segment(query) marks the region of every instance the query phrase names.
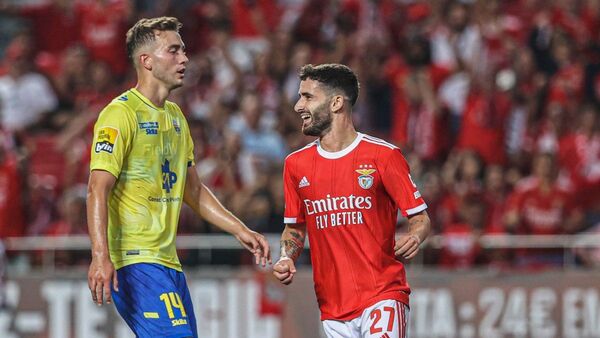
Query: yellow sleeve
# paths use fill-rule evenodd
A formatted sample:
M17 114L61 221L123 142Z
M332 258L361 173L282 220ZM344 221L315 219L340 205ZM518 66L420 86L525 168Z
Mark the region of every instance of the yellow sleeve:
M188 143L188 147L186 151L187 157L188 167L194 166L195 165L194 146L193 140L187 122L184 117L184 123L186 124L187 134Z
M190 130L189 125L186 118L181 109L178 105L173 103L173 104L178 112L181 122L184 127L184 131L186 139L186 143L187 147L186 152L186 157L188 165L186 166L190 167L195 165L194 145Z
M104 170L109 172L117 178L118 178L122 168L125 155L129 152L135 131L135 119L127 107L117 102L113 102L106 107L100 114L94 128L94 133L91 154L90 171L97 170Z

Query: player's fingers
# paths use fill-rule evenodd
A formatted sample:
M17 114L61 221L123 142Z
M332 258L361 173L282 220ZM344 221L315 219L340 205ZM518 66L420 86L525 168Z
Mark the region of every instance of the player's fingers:
M242 245L242 246L253 254L255 254L258 245L254 237L251 233L249 236L244 236L236 238L238 239L238 240Z
M266 258L263 256L261 256L260 259L260 264L262 267L266 267Z
M396 249L397 255L402 255L408 251L411 246L411 244L409 243L404 243L397 251Z
M410 255L414 253L418 250L418 246L416 245L406 245L406 246L397 251L396 254L397 257L409 258Z
M282 280L286 278L289 274L289 272L282 272L274 271L273 273L276 278L280 280Z
M98 306L102 305L103 300L103 296L102 294L103 290L103 286L102 282L97 282L94 292L95 292L96 297L95 301Z
M103 288L104 299L107 304L110 304L112 301L110 286L111 284L111 280L109 279L105 281Z
M289 269L289 271L293 274L297 273L296 272L296 268L294 262L290 260L288 263Z
M119 286L118 282L117 271L114 271L113 278L113 289L117 292L119 292Z
M409 253L405 254L405 258L407 259L411 259L415 257L419 251L417 246L416 248Z
M404 256L407 251L409 247L406 244L395 251L395 255L398 257L400 256Z
M287 278L290 274L289 272L278 272L274 271L273 273L276 278L281 281L282 281Z
M250 246L252 249L254 253L258 253L261 248L260 249L260 245L256 237L256 233L254 233L254 235L249 236Z
M395 241L394 250L394 251L398 251L406 242L406 238L402 237L404 238L400 238Z
M291 283L293 279L294 274L290 273L289 276L281 281L283 284L287 285Z
M287 264L284 264L280 262L279 262L275 264L273 268L275 272L282 273L289 272L290 268Z
M94 290L94 285L95 281L94 280L90 274L88 274L88 287L90 290Z
M271 263L271 254L270 247L268 242L265 238L264 236L260 235L258 240L262 250L263 256L265 263L263 263L263 267L266 263L267 261L270 265Z
M414 246L411 246L404 252L404 256L405 258L409 256L416 251L417 251L418 247L417 245L412 245Z
M89 287L91 294L93 302L95 303L97 302L96 291L95 293L96 287L96 281L92 278L87 282L89 283Z

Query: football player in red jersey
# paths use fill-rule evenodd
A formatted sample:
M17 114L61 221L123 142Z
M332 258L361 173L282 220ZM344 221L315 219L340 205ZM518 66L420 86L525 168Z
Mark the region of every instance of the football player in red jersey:
M406 337L408 304L410 290L401 259L411 259L418 253L419 247L430 232L430 222L425 203L410 176L408 164L398 148L387 142L356 131L352 121L352 108L358 97L359 83L353 71L346 66L338 64L325 64L317 66L307 65L300 70L299 98L294 108L303 120L302 130L305 135L316 136L317 140L288 156L285 161L284 176L285 209L284 220L286 226L281 239L281 257L274 267L274 275L284 284L292 283L296 270L295 263L301 252L307 233L310 241L315 288L324 329L328 337L351 338ZM408 231L396 240L395 235L398 209L409 221Z

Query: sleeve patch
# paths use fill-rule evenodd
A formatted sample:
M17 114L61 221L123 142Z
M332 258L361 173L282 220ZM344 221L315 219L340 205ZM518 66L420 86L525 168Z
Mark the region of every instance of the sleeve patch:
M95 143L95 152L99 153L103 151L112 154L114 149L114 146L117 140L119 134L119 130L115 128L111 127L101 127L98 131Z

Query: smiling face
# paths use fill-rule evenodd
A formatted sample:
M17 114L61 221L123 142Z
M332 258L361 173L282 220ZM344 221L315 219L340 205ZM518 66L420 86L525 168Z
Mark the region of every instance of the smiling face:
M186 65L188 61L185 51L185 46L178 32L172 31L161 31L155 30L155 41L149 45L147 52L142 54L146 54L150 66L149 70L153 73L153 77L163 82L170 91L183 85L184 74L186 69Z
M299 114L303 121L302 128L302 132L306 135L319 137L325 135L331 128L333 117L330 108L330 104L331 98L319 82L311 79L301 81L299 89L299 98L293 109Z

